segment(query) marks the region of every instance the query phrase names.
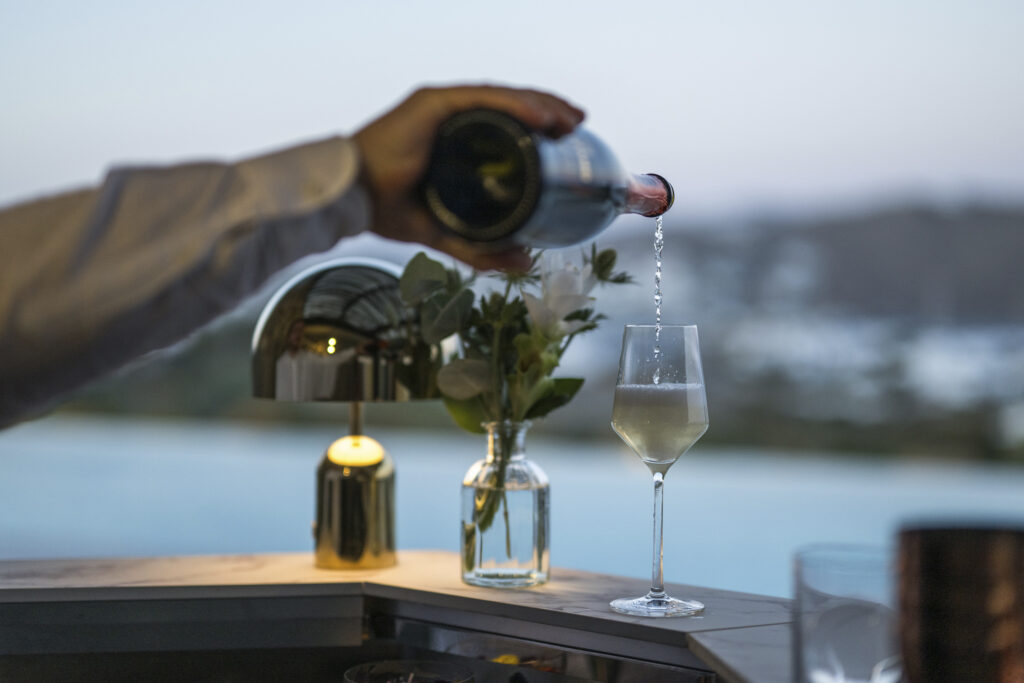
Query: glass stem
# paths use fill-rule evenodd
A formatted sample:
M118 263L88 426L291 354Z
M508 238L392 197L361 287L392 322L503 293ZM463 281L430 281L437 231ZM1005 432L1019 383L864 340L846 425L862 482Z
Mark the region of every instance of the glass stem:
M665 598L663 574L663 492L664 476L662 472L655 472L653 476L654 486L654 508L652 574L652 586L648 598L661 599Z

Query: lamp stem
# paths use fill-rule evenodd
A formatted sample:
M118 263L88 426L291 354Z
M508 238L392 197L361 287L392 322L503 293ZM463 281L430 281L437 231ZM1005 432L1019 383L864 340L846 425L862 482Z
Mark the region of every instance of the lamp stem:
M363 409L362 402L358 401L352 401L349 405L349 433L354 436L363 434Z

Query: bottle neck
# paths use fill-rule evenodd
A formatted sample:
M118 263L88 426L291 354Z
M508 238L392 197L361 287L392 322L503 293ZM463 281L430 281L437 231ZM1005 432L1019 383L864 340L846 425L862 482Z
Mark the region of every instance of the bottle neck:
M530 420L519 422L509 420L487 423L483 425L487 431L488 437L488 446L486 458L488 462L504 460L504 461L519 460L525 458L525 444L526 434L531 424Z
M625 212L651 217L655 217L666 213L674 202L674 191L670 183L660 175L654 174L629 175L626 194Z

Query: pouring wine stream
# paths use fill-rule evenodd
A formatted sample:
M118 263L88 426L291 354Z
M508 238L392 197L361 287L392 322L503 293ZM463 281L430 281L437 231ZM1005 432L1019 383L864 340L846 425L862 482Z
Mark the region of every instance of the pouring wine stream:
M661 353L660 340L662 304L662 291L661 287L662 277L662 253L664 244L663 219L660 214L656 219L656 224L654 245L655 263L655 289L654 298L656 317L655 334L654 361L656 366L653 377L654 384L660 384L660 367L658 367Z

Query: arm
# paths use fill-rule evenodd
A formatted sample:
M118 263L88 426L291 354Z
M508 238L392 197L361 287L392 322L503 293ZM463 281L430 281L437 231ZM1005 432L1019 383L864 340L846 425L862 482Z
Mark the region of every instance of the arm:
M568 133L584 118L581 111L556 96L531 90L480 86L420 89L349 139L334 138L231 164L203 163L163 168L114 169L99 188L60 195L0 210L0 427L48 407L56 397L147 352L174 343L236 305L275 272L302 256L329 249L340 239L369 227L384 238L417 242L445 252L477 268L527 268L531 260L524 251L487 252L445 233L431 222L415 191L427 163L437 126L457 111L474 107L500 108L552 137Z
M239 303L278 270L302 256L331 248L340 238L362 231L368 225L370 206L366 192L356 181L359 170L358 150L353 141L335 138L232 164L200 163L167 168L114 169L99 188L46 198L0 211L0 425L72 387L105 373L146 352L172 344Z

